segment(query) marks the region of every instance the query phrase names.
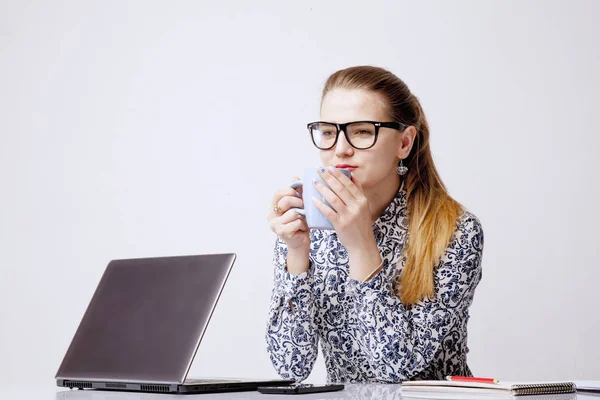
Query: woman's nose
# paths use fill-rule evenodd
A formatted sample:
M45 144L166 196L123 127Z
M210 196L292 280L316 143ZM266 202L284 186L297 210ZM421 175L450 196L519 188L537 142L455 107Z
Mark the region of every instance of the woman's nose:
M341 155L352 155L354 148L349 144L343 131L340 131L337 143L336 144L335 151L336 155L340 156Z

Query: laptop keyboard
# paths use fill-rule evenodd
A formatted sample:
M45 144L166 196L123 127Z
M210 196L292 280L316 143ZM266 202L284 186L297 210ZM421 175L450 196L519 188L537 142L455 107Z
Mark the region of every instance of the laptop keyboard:
M235 380L215 379L186 379L184 382L185 385L207 384L218 384L231 383L235 383L240 382L239 380Z

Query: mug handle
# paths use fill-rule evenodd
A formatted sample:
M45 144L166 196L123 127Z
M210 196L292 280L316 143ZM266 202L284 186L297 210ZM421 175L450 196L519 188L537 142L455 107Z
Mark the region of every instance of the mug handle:
M295 189L301 186L303 186L303 184L302 180L299 180L294 182L289 186L294 189ZM305 210L301 208L291 208L299 214L305 216Z

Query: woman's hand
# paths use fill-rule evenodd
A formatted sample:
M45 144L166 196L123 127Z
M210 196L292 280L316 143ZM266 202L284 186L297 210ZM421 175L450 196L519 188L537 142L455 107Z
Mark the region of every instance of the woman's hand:
M372 217L368 201L359 182L347 177L334 167L329 167L328 169L320 168L318 173L331 189L327 187L318 181L313 182L319 193L325 198L332 208L316 198L311 199L315 205L332 223L339 239L348 252L350 260L350 272L352 277L361 281L368 277L381 262L381 256L374 238Z
M304 208L302 197L302 189L300 186L297 191L289 187L277 189L273 197L272 204L267 217L271 230L279 236L287 245L289 250L302 250L306 249L307 253L310 246L310 241L309 230L305 218L291 208ZM299 180L299 178L294 178L293 181Z
M369 241L374 240L371 213L368 201L362 190L360 183L347 177L334 167L325 168L319 167L319 174L331 189L328 188L318 181L313 182L317 190L330 204L331 208L318 199L312 198L315 205L331 222L334 227L340 241L348 251L362 247Z

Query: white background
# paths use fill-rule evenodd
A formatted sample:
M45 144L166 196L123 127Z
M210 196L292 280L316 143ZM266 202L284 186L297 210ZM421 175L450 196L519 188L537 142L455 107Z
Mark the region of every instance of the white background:
M226 1L0 1L0 325L0 385L50 384L106 264L110 259L222 252L238 252L237 261L192 368L191 376L275 377L265 350L264 334L272 281L272 247L275 239L265 220L272 192L306 167L319 164L318 154L311 144L304 124L317 119L321 87L330 73L346 66L368 64L387 67L403 79L421 100L432 127L431 145L436 164L452 195L481 219L485 233L483 280L476 293L469 329L470 364L474 374L505 379L600 379L598 227L600 223L598 177L600 61L600 1L392 1L388 2L310 1L294 2ZM320 358L309 381L325 381L325 370Z

